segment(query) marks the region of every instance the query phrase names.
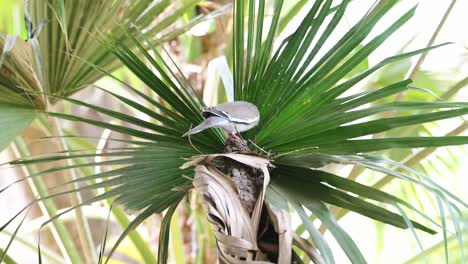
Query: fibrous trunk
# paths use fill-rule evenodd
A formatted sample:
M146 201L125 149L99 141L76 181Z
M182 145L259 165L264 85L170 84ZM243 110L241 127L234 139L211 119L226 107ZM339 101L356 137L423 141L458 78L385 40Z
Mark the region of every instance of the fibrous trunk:
M266 188L270 180L269 171L270 162L268 158L260 157L257 153L249 152L246 142L241 139L228 139L224 154L215 154L192 157L182 168L196 166L193 184L201 200L216 237L217 242L218 256L220 263L291 263L293 233L291 230L289 214L281 209L275 208L264 201Z
M253 210L263 183L263 179L264 179L262 171L249 166L229 158L225 158L224 161L223 172L232 178L238 190L240 199L245 209L251 214ZM250 151L247 145L247 142L241 139L236 139L230 138L226 141L224 153L245 153Z

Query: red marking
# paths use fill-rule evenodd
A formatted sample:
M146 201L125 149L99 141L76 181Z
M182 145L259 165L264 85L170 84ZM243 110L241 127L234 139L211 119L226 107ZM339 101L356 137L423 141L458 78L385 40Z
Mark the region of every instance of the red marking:
M239 138L235 133L231 133L229 134L232 139L234 139L238 140Z

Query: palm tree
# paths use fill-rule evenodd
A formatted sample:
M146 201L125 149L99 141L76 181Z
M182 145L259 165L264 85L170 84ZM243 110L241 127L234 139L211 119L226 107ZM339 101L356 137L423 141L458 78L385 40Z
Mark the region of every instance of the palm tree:
M200 0L189 1L179 6L167 0L152 3L146 0L138 1L82 1L78 2L66 1L25 1L24 3L24 10L26 29L26 36L7 36L0 33L0 43L2 58L0 65L4 70L0 73L1 78L0 89L6 95L1 99L0 104L13 105L20 109L16 115L14 111L9 115L1 119L1 123L8 123L16 132L10 136L6 135L1 139L0 149L4 148L13 138L31 123L35 116L35 110L42 111L46 109L48 103L39 92L50 95L70 96L105 76L105 72L94 70L93 65L98 66L107 71L112 72L123 66L114 56L100 44L100 36L117 31L123 24L134 31L145 30L150 35L156 35L160 37L152 40L150 44L157 45L180 35L199 23L216 14L200 15L188 21L180 27L173 24L184 14L199 4ZM53 105L57 101L53 96L47 98ZM127 47L132 50L136 49L132 43L127 43ZM157 26L153 22L155 18L159 19ZM26 37L26 43L21 39ZM165 11L168 15L162 15Z
M325 51L325 45L342 19L350 1L346 0L334 7L331 0L316 0L294 33L286 37L276 49L273 43L281 27L282 0L275 1L270 24L266 30L266 0L256 1L236 1L233 8L234 13L232 42L233 86L225 85L227 90L233 89L234 100L252 102L259 108L261 118L258 127L243 134L239 153L225 153L225 146L235 144L218 129L212 129L188 138L180 137L203 119L199 109L206 104L186 79L178 78L168 57L155 47L147 35L125 26L107 36L102 44L144 83L152 90L151 96L121 81L139 100L133 100L112 91L103 90L128 108L149 117L152 121L57 94L53 98L93 110L120 121L114 124L67 113L51 112L46 114L62 119L86 123L126 135L129 139L114 139L127 144L125 148L110 148L102 152L72 150L40 157L20 159L9 164L31 165L69 159L101 157L102 161L56 167L28 176L35 178L55 172L84 167L98 167L112 165L114 169L71 180L65 185L82 184L71 191L57 192L37 199L11 219L19 218L34 203L73 192L89 190L105 190L67 211L98 201L112 199L112 208L121 206L139 212L111 249L110 256L126 236L152 214L164 213L159 237L158 263L167 263L171 219L179 203L195 188L216 236L220 263L241 263L255 260L276 263L302 262L299 254L305 254L315 263L334 263L333 251L313 223L316 219L328 229L352 263L366 263L365 258L346 231L338 223L329 206L351 211L395 227L411 230L420 245L417 230L432 234L441 231L447 239L447 212L457 233L461 234L461 224L467 204L425 175L403 164L372 152L394 149L449 146L467 144L468 136L425 137L414 136L374 138L370 136L398 128L462 116L468 112L468 103L463 102L381 101L412 89L410 80L395 80L392 84L357 93L351 90L358 83L386 65L446 45L442 44L389 57L361 72L348 76L354 69L413 16L416 7L410 9L374 38L366 40L370 33L397 1L379 1L329 49ZM378 189L331 173L322 168L329 164L351 164L405 181L430 193L439 206L441 221L436 221L408 202ZM244 209L235 184L228 168L234 166L242 167L249 178L261 178L256 203L252 213ZM297 213L310 237L309 241L293 234L288 217ZM95 69L119 81L102 66L94 65ZM103 261L106 244L104 239L98 260ZM63 212L46 221L44 226L61 216ZM380 113L389 113L388 117L375 119ZM4 230L11 222L7 222L0 230ZM459 234L460 249L463 242Z

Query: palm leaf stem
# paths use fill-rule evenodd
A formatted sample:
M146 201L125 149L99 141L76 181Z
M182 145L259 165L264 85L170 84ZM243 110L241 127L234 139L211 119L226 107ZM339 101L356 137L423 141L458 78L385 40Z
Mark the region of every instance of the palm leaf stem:
M4 257L3 261L2 262L6 264L15 264L18 263L14 261L14 259L7 254ZM5 254L3 249L0 248L0 255L1 255Z
M173 217L171 219L171 224L170 235L172 243L172 251L174 258L176 264L182 264L186 263L186 259L184 251L185 251L184 246L183 236L183 232L180 221L180 216L178 211L177 209L174 213Z
M456 94L457 94L459 90L468 84L468 76L463 79L455 84L447 90L447 91L443 93L437 101L446 101L448 100ZM361 173L365 171L365 168L360 166L354 166L350 173L348 174L347 178L351 180L355 180ZM467 129L466 124L463 124L459 126L465 127L465 131ZM409 156L404 159L406 160L410 158L410 156ZM460 134L464 131L460 131L460 133L458 134ZM375 135L372 137L374 138L377 136ZM425 151L424 148L421 152ZM459 135L457 134L451 134L454 135Z
M444 14L436 29L433 33L431 37L426 46L426 47L430 47L433 46L436 39L445 23L451 12L456 2L456 0L452 0ZM425 52L420 55L420 56L416 63L412 68L408 76L409 79L414 79L422 64L426 58L428 53L429 52ZM395 101L398 101L402 99L406 93L405 94L405 90L396 96Z
M419 263L423 258L425 254L427 256L436 255L444 245L444 241L436 244L431 247L428 248L423 252L412 257L408 260L404 262L404 264ZM457 240L457 236L458 235L454 234L450 236L447 238L448 243L453 243ZM468 238L468 230L465 229L463 232L463 236L467 236ZM457 261L453 259L457 259L456 256L454 256L451 263L457 263ZM458 259L459 260L461 261L461 259Z
M96 252L93 238L91 233L91 229L88 221L81 207L76 208L76 223L77 231L83 252L83 255L87 263L94 263L98 258ZM58 139L60 148L64 151L70 150L63 136L63 131L60 122L57 118L53 118L52 127L55 131L58 136L60 136L59 141ZM74 206L82 203L83 199L80 192L71 192L70 195L72 206ZM76 180L78 177L77 169L71 168L68 173L65 174L68 180ZM74 164L73 159L67 159L66 161L68 166L73 166ZM73 183L73 188L77 188L79 187L78 183Z
M425 148L409 156L403 161L402 160L402 164L408 167L411 167L421 162L435 151L438 149L436 148ZM445 135L446 136L455 136L459 135L465 131L468 127L468 122L463 122L463 123ZM374 184L373 187L379 189L383 187L391 181L393 177L388 175L387 175ZM394 168L395 171L399 171L402 169L400 168Z
M411 167L421 162L439 148L425 148L407 157L402 163L405 167ZM459 135L468 129L468 122L464 122L464 123L460 125L445 135L446 136L454 136ZM378 189L382 188L394 179L394 176L386 175L371 187ZM338 220L345 216L350 210L339 208L334 208L331 210L335 215L337 220ZM360 166L355 166L351 172L348 177L348 179L356 179L363 170L364 172L364 168ZM401 171L403 167L395 167L397 168L392 168L392 170ZM321 231L324 229L321 227Z
M468 85L468 76L466 76L448 89L448 90L443 93L438 100L439 101L447 101L453 97L455 95L464 87L467 85Z
M139 232L135 230L127 234L130 240L136 248L142 259L144 264L151 264L156 263L156 258L148 244L139 233ZM107 204L111 209L111 211L116 220L117 223L124 229L131 224L131 220L129 218L127 214L121 206L112 206L114 202L114 198L110 198L105 200ZM102 154L103 151L107 144L108 143L111 131L109 130L104 130L100 139L99 143L97 144L95 162L97 163L103 161L105 157ZM95 174L101 173L102 168L99 166L95 166ZM108 187L103 189L105 191L109 191L112 189ZM96 183L95 179L92 183ZM101 179L106 181L106 178Z
M69 232L63 222L59 219L52 222L51 231L62 254L68 262L75 264L82 263L82 260ZM42 178L38 177L35 177L28 180L29 185L32 191L35 196L45 197L49 195L47 188ZM31 156L28 148L23 138L20 136L14 140L12 145L13 151L17 157L26 157ZM46 217L51 217L57 214L57 208L52 200L44 200L44 202L39 204L41 211ZM31 175L36 173L40 170L33 164L21 167L25 169L25 175Z
M51 261L47 263L60 264L65 263L65 261L62 256L59 255L53 251L46 248L45 248L43 249L42 250L43 256L49 261ZM15 238L15 242L16 241L23 245L27 248L31 249L32 251L36 251L37 249L37 245L25 237L20 237L18 234ZM12 234L14 233L8 230L3 230L3 231L6 235L10 236L14 235ZM4 254L2 253L0 248L0 254Z
M425 148L413 154L408 155L403 162L404 165L409 166L415 165L427 157L434 152L438 148ZM450 87L447 91L443 93L437 101L447 101L452 97L459 92L459 90L468 84L468 77L466 77ZM365 170L365 168L361 166L354 166L346 178L353 180L357 179ZM465 122L447 134L448 136L452 136L458 135L462 133L468 129L468 124ZM330 210L336 217L338 219L340 219L349 212L345 209L339 208L332 206ZM378 182L376 183L375 187L380 188L387 184L395 178L387 175ZM323 224L319 229L322 233L327 229Z

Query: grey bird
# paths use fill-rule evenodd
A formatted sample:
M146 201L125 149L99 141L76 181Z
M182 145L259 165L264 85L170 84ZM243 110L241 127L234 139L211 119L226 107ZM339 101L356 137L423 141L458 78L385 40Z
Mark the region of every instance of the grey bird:
M236 133L248 131L257 125L260 119L260 114L256 106L250 102L240 101L235 101L213 106L215 107L202 107L202 114L205 120L197 126L186 132L183 136L195 134L209 128L222 128L229 133L231 137L237 138Z

